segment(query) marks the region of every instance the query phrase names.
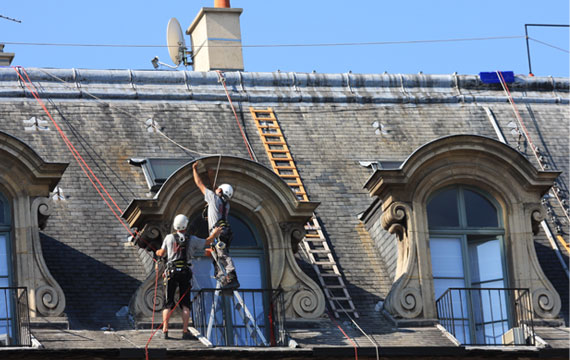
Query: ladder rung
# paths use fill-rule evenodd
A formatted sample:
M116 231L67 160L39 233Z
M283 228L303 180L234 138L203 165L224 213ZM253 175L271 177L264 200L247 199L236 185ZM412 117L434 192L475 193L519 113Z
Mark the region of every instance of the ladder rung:
M319 253L323 254L327 254L330 253L330 250L326 249L309 249L310 254L311 253L315 253L319 254Z
M332 266L337 264L335 262L327 261L315 261L314 263L315 265L326 266Z
M340 275L333 273L320 273L320 276L323 277L340 277Z
M350 297L332 297L331 295L330 299L332 300L341 301L349 301L351 300Z
M283 141L269 141L265 140L264 143L268 145L283 145L281 146L288 145ZM271 137L271 135L264 134L264 136ZM274 135L273 137L275 137Z
M331 285L325 284L325 286L324 287L328 289L345 289L345 286L343 285Z

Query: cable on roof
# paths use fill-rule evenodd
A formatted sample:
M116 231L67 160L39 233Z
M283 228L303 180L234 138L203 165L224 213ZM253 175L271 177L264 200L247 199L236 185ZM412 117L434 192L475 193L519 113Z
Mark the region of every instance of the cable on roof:
M501 71L496 71L498 77L499 77L501 85L510 103L516 118L520 125L527 141L530 145L530 147L542 171L545 171L545 167L542 162L543 162L538 152L538 148L534 145L526 128L523 121L510 92L508 86L505 81ZM564 210L564 206L561 200L557 191L554 190L550 192L554 194L554 195L562 209L567 219L570 221L568 213ZM568 251L569 246L562 236L558 236L558 239ZM559 258L563 268L567 269L566 265L563 260L564 259ZM545 220L542 220L543 227L547 228ZM555 241L554 246L558 247ZM566 275L568 276L568 271L566 271Z
M54 125L70 151L82 170L98 193L117 219L130 235L137 239L139 234L136 230L134 234L131 230L118 215L107 199L103 194L101 190L106 194L109 199L115 206L118 211L122 211L104 186L74 146L54 119L42 100L41 99L38 92L30 87L31 86L35 87L24 68L22 67L12 67L16 72L18 76L23 82L26 87L42 108ZM141 237L138 237L142 240L154 251L154 247ZM20 73L20 69L24 72L25 77ZM157 262L154 258L153 261Z
M340 303L337 299L333 299L337 304L337 305L345 314L351 321L360 332L374 345L376 353L376 359L378 360L380 359L379 352L379 344L362 329L358 324L349 314Z
M201 156L214 156L220 154L214 154L204 153L194 150L188 148L178 143L166 135L161 129L157 127L154 121L150 126L169 141L183 150L190 153L197 154ZM122 113L137 120L140 118L131 113L122 109L122 108L115 106L112 102L105 101L98 97L83 89L80 89L82 93L87 95L94 99L98 102L106 105L117 110ZM67 87L75 90L76 88L72 86L66 81L40 68L38 70L59 81L63 83Z
M355 360L358 360L358 347L351 337L349 337L339 324L336 321L331 314L327 311L327 314L333 323L349 341L353 346L354 348L355 356Z
M222 71L216 70L217 75L218 73L219 82L221 82L223 86L230 105L234 115L245 144L251 160L257 162L257 159L255 155L243 128L239 121L237 114L226 85L225 77Z

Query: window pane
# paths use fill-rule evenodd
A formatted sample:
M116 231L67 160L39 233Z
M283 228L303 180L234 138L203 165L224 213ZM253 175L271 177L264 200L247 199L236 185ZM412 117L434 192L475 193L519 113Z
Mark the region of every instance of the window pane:
M0 289L0 322L4 322L5 324L5 319L10 318L11 318L12 299L11 296L12 295L11 290L7 289ZM0 287L4 287L8 285L1 284L1 280L0 283Z
M258 247L253 231L250 228L246 223L237 217L230 215L229 219L233 233L233 239L231 245L232 248L239 247Z
M469 322L466 320L455 320L453 329L455 333L454 334L455 338L461 343L463 344L471 342L470 341L470 335Z
M158 159L148 159L148 165L150 166L155 177L154 181L161 184L171 175L177 170L181 167L190 161L187 159Z
M464 196L467 220L467 225L471 227L498 227L498 218L496 209L491 202L484 197L473 191L466 189L464 191Z
M430 228L437 227L459 227L459 220L457 204L457 191L455 188L439 192L437 196L430 200L427 206L428 218L428 223Z
M462 278L464 277L463 266L463 262L461 248L461 240L458 238L430 238L430 243L433 277L449 277Z
M5 277L9 275L8 272L8 259L9 259L7 251L7 242L8 240L6 235L4 234L0 234L0 277ZM7 286L9 285L4 285Z
M4 212L5 210L4 208L5 206L3 202L1 195L0 197L0 224L5 224L6 221Z
M258 289L263 288L262 284L261 275L261 266L259 257L235 257L233 258L236 269L241 287L245 289Z
M486 282L502 279L504 278L501 256L500 241L496 238L493 237L486 241L476 240L478 241L472 241L473 237L469 238L468 248L472 285L480 287L489 287Z

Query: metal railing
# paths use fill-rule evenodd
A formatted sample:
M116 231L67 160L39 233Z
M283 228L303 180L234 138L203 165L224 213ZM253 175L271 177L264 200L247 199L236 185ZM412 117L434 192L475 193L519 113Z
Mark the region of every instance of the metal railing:
M31 346L30 320L28 303L27 288L23 287L0 287L0 346L4 347Z
M515 288L449 288L436 302L438 317L440 324L459 341L464 345L535 345L535 341L533 317L532 302L529 289Z
M193 294L192 309L193 326L215 346L286 346L286 332L284 326L285 315L283 294L282 290L260 289L237 289L238 297L231 292L223 293L214 289L202 289ZM246 312L240 304L240 299L245 304ZM248 311L250 316L245 316Z

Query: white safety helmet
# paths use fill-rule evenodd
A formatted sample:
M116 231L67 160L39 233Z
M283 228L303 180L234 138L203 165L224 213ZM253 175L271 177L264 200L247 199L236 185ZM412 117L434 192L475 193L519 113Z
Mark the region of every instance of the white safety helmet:
M233 194L233 189L231 185L227 184L221 184L219 187L222 191L223 196L228 200L232 198Z
M182 231L186 230L189 220L186 216L182 214L178 214L174 219L173 223L173 227L175 231Z

